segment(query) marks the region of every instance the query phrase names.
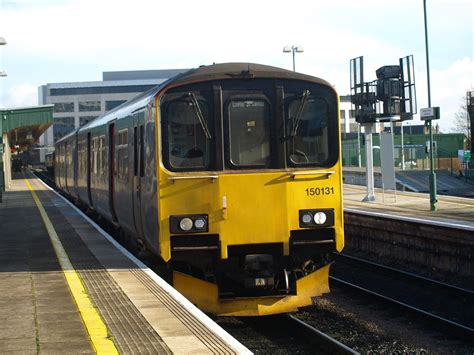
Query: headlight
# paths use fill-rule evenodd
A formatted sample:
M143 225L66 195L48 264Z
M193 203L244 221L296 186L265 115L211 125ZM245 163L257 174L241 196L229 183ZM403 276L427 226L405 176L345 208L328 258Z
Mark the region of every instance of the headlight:
M325 223L327 218L326 214L323 212L316 212L314 216L314 221L317 225L321 225Z
M208 232L208 215L200 214L198 215L180 215L170 216L170 234L196 233Z
M184 231L189 231L193 227L193 223L191 219L187 217L182 219L181 220L179 224L180 228Z
M313 220L313 216L309 213L306 213L302 215L301 220L304 224L309 224Z
M195 228L199 229L203 229L206 225L206 221L202 218L197 218L194 223Z
M335 221L334 213L334 209L316 209L312 210L299 210L299 224L300 228L311 228L330 227L334 226L334 219Z

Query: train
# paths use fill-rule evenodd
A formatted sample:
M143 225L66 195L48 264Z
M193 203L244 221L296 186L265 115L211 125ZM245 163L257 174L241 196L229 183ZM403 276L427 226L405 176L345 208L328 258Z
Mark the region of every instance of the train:
M225 63L203 66L183 73L126 102L65 136L55 143L55 183L62 192L110 222L120 236L131 240L159 258L166 267L171 285L205 312L221 316L262 316L296 311L313 303L313 299L329 291L330 253L343 250L344 242L339 98L333 86L320 78L266 65L250 63Z

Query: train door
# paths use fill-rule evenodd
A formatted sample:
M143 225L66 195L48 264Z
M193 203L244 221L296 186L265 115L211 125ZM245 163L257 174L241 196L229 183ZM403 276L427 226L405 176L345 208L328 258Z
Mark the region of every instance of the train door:
M109 164L108 169L109 174L108 178L109 192L109 199L110 209L113 221L117 221L115 209L115 203L114 199L115 189L115 179L116 175L115 170L115 124L113 123L109 125L109 149L108 160Z
M142 214L142 210L143 206L146 202L142 200L142 188L144 185L144 167L145 163L144 158L144 110L133 114L134 147L133 156L134 156L133 163L133 201L134 223L137 234L140 238L144 237L143 231Z
M64 179L65 190L68 192L69 192L68 175L68 143L69 142L65 141L64 150Z
M87 135L87 163L86 167L87 173L87 190L89 202L89 206L93 207L91 191L91 172L92 166L91 161L92 157L91 146L91 134L90 131Z
M78 136L77 132L74 139L75 145L74 143L73 158L73 171L74 169L73 178L73 184L75 192L75 196L78 197L78 156L79 156L78 151L79 147L78 144L79 144L78 140Z
M59 187L62 188L62 171L63 173L62 164L62 145L57 143L56 147L55 162L55 170L56 180Z

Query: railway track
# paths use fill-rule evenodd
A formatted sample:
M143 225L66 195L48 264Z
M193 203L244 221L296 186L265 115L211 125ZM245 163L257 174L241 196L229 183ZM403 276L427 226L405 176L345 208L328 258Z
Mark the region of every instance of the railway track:
M336 263L330 281L335 283L366 293L420 315L440 325L454 335L473 340L474 336L474 291L451 285L368 261L342 254L335 254Z
M271 353L286 354L299 354L303 355L310 354L358 354L360 353L343 344L329 335L309 324L304 314L296 313L298 314L284 314L265 317L211 317L222 327L253 352L257 354L267 354Z
M313 327L307 323L299 319L295 315L287 314L288 319L292 322L305 334L307 334L311 342L317 342L320 348L327 350L327 354L350 354L354 355L356 354L361 354L342 343L328 335Z
M56 185L53 177L51 177L47 172L37 169L39 170L32 170L31 172L43 181L49 186L55 189Z

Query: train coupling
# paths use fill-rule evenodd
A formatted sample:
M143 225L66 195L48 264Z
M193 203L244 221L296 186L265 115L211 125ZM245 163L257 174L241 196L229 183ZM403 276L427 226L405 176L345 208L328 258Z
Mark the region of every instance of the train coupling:
M268 254L253 254L245 256L244 265L245 277L243 281L243 284L246 289L273 289L275 285L275 279L273 273L273 256Z

